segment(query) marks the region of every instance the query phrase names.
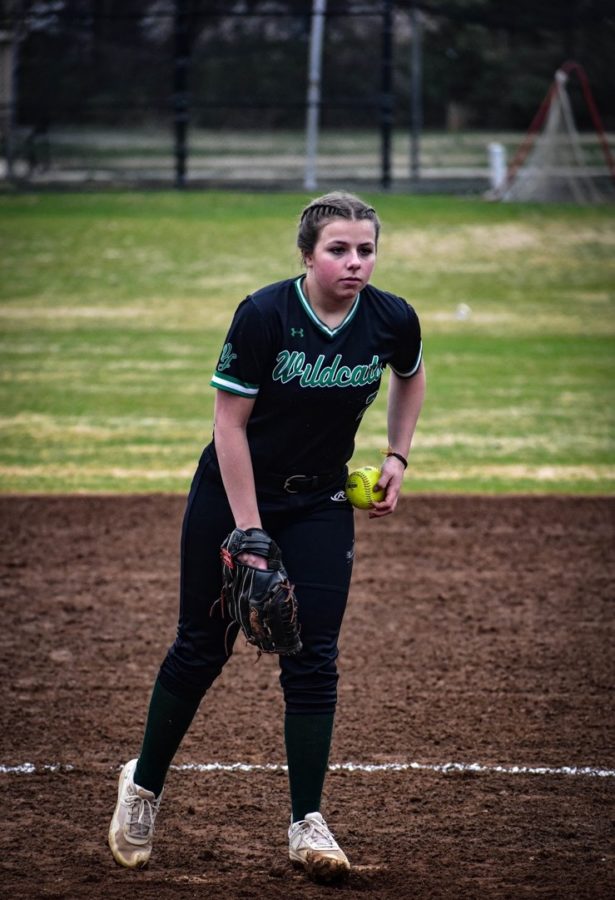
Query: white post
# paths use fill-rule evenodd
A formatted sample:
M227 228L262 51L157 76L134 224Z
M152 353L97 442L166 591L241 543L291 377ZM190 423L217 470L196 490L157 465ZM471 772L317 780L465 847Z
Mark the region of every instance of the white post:
M317 185L316 174L320 96L322 53L326 0L313 0L310 43L307 97L306 130L306 157L304 187L308 190L314 190Z
M488 144L489 158L490 182L492 191L496 193L501 189L505 181L507 168L505 147L502 144L493 142Z

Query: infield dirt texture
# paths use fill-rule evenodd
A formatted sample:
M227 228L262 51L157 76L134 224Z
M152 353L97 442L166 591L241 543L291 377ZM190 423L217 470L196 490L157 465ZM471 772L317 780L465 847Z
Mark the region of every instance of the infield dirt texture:
M456 898L543 898L584 900L615 897L614 536L614 498L405 496L396 515L375 523L359 513L356 570L342 640L340 702L331 763L323 811L354 866L349 882L339 889L312 885L287 862L287 789L282 738L282 706L275 658L260 658L239 639L236 654L204 703L178 755L170 773L149 869L137 872L116 867L105 842L121 763L137 754L151 685L175 628L181 496L152 495L115 497L1 497L0 504L2 611L1 827L1 896L25 898L202 898ZM215 764L245 768L197 771L190 764Z

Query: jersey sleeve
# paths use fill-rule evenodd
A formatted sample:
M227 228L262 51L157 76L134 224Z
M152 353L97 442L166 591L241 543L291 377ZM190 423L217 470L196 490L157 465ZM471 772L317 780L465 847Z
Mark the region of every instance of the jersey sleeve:
M269 356L270 342L263 316L249 296L237 308L220 353L216 367L210 383L213 387L248 398L256 398L258 393Z
M391 369L399 376L403 378L409 378L415 375L420 367L423 353L420 324L417 314L410 305L403 301L403 316L399 331L399 339L394 353L390 362Z

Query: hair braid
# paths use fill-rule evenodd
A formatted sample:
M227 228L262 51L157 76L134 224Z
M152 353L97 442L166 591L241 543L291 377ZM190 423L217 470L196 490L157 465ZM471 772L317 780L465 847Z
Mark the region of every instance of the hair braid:
M375 241L377 245L380 229L380 222L374 208L368 205L357 196L343 191L335 191L314 199L303 210L300 219L297 237L297 245L303 255L312 252L322 229L332 218L340 218L352 220L368 220L373 223L375 231Z

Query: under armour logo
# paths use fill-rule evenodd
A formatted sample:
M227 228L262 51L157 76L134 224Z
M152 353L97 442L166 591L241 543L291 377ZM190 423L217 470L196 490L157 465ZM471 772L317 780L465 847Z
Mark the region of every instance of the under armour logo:
M304 332L303 328L291 328L291 336L294 337L298 336L299 337L303 338L304 336Z

